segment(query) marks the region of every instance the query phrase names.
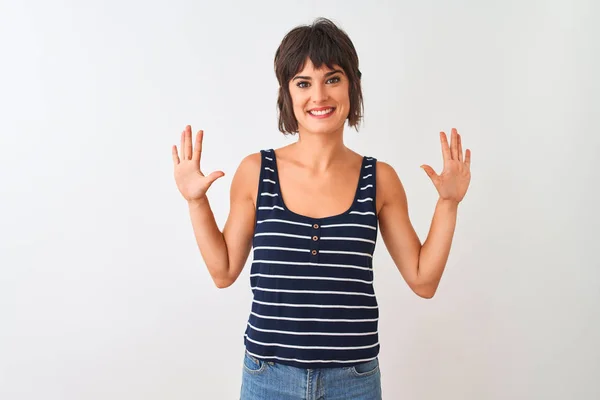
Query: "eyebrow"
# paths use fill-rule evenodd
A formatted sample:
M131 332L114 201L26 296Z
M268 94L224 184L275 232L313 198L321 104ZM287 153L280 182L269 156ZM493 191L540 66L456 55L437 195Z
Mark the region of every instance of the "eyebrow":
M339 73L344 74L342 70L336 69L325 74L325 77L328 77L336 73ZM312 78L308 76L297 76L292 79L293 80L300 79L311 80Z

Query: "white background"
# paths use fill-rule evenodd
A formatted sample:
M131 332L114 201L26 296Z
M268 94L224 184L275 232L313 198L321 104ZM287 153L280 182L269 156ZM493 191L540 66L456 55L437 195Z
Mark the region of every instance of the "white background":
M385 399L600 399L600 314L598 154L600 150L599 5L590 0L564 1L198 1L0 1L0 398L8 400L237 399L241 380L244 330L250 308L249 267L232 287L220 291L213 285L195 244L186 204L176 189L172 173L171 147L186 124L205 131L203 169L226 171L208 192L220 227L227 217L231 177L244 155L293 142L277 131L276 96L273 55L284 34L297 25L311 23L318 15L331 18L350 35L359 53L365 100L365 120L359 133L346 128L346 144L357 151L393 165L406 187L411 218L421 240L425 240L438 195L420 165L427 162L440 172L442 161L438 133L456 127L473 153L471 187L460 208L454 243L440 289L432 300L419 299L405 284L380 240L375 257L375 283L381 310L380 327L382 383Z

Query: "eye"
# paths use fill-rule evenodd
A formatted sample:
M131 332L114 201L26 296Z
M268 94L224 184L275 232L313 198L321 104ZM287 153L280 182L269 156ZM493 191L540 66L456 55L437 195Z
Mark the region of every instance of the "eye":
M300 82L296 83L296 86L300 88L307 88L310 86L310 82L306 81L298 81ZM342 79L338 76L334 76L336 77L332 77L327 80L326 83L333 83L331 84L339 83L341 80Z

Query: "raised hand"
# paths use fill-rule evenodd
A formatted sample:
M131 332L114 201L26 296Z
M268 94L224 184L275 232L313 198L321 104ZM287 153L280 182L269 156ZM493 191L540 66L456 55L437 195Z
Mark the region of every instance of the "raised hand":
M421 166L431 179L439 194L441 199L459 202L464 198L470 183L471 175L470 171L471 157L471 151L467 149L463 158L463 154L461 136L454 127L451 134L451 145L449 146L445 132L440 132L440 137L444 164L442 173L439 175L428 165Z
M192 146L192 141L191 126L187 125L181 135L180 153L174 144L172 148L172 155L174 166L174 175L177 187L182 195L188 202L200 200L205 197L208 189L216 179L224 176L224 171L215 171L206 176L201 171L200 164L202 148L203 132L201 129L197 134L194 146Z

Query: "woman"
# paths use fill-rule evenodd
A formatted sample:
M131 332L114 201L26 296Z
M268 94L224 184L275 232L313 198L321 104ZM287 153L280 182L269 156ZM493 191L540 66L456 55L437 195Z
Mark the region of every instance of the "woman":
M232 181L230 196L231 209L222 233L217 226L206 193L211 184L225 174L220 170L205 176L200 170L203 130L198 131L193 147L190 125L182 132L180 153L175 145L172 150L177 187L188 203L196 240L209 272L217 287L226 288L236 281L253 247L253 259L250 274L253 302L244 338L245 348L241 399L381 399L381 380L378 361L379 346L377 330L378 310L373 285L372 257L379 228L385 244L402 277L415 293L424 298L431 298L438 287L449 253L456 222L458 205L465 195L470 181L470 150L463 154L460 134L453 128L450 146L444 132L440 133L444 167L440 176L428 165L422 165L440 195L427 239L422 245L410 222L404 189L394 169L388 164L358 154L344 145L343 134L345 122L356 129L362 116L362 95L357 53L349 37L329 20L319 19L311 26L296 27L286 35L275 54L275 71L280 85L278 103L280 132L298 135L298 141L282 148L265 150L248 156L242 161Z

